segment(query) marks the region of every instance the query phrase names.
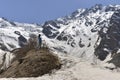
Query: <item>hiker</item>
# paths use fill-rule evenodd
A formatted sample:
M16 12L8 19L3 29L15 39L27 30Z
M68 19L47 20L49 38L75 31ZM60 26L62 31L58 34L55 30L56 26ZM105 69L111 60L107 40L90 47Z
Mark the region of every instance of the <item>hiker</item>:
M18 35L19 35L18 39L20 47L24 47L27 43L27 39L22 35L20 35L22 34L18 31L13 32Z
M38 48L40 49L42 44L42 40L41 35L40 33L38 36L38 44L39 42Z

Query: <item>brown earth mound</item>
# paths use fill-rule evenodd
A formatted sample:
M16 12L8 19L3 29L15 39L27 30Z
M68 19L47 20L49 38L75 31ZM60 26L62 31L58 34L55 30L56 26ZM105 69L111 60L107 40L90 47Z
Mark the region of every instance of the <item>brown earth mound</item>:
M37 50L33 49L28 51L28 52L25 53L25 50L24 53L26 54L22 54L22 56L21 57L17 56L16 58L10 66L10 67L1 73L0 76L1 78L5 77L9 78L7 77L14 77L12 78L21 77L37 77L43 75L47 73L49 73L54 69L59 69L61 66L61 64L57 56L51 53L50 53L48 49L43 48L39 50ZM21 53L20 50L22 49L15 50L20 53L19 54Z

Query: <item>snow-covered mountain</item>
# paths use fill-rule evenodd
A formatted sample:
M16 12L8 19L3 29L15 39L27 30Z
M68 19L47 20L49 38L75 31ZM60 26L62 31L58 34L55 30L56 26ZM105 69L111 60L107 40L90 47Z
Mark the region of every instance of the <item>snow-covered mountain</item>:
M118 12L120 8L120 5L112 5L104 6L100 5L96 5L88 9L79 9L72 13L71 15L63 17L64 18L59 18L55 20L47 21L43 24L42 25L28 24L23 23L11 22L3 18L0 18L0 45L2 50L11 50L15 48L19 47L17 37L18 39L18 35L14 34L14 31L18 31L22 33L22 35L26 37L27 39L29 38L29 34L34 33L38 35L38 33L41 33L42 34L43 42L45 39L45 41L50 48L56 51L61 52L67 54L73 55L79 57L81 57L85 59L90 60L92 61L95 57L95 54L100 60L104 60L107 56L109 53L113 53L116 51L117 52L119 48L120 47L116 46L119 42L119 38L118 40L117 37L119 37L119 26L114 27L111 25L116 25L117 21L119 25L120 22L119 15L118 15L120 12ZM113 36L115 37L116 35L117 42L114 39L113 41ZM118 14L116 13L117 11L118 13ZM111 33L112 31L113 33L113 34ZM114 18L115 16L115 20ZM116 18L117 16L117 20ZM116 49L117 47L117 51Z
M61 51L67 54L71 54L78 57L82 57L86 59L91 60L94 58L94 53L100 60L104 60L107 56L107 55L113 51L114 53L114 49L112 48L111 50L111 46L113 46L115 48L117 47L112 44L110 45L111 42L108 43L110 44L103 43L104 38L105 36L107 40L108 38L108 36L104 35L111 33L111 29L109 32L110 27L112 23L112 17L117 14L113 14L118 11L120 9L120 5L112 5L104 6L100 5L96 5L88 9L78 9L78 10L74 12L70 15L63 18L59 18L55 20L51 21L48 21L44 23L42 32L50 39L51 39L51 42L48 44L52 44L49 46L51 46L55 49L59 51ZM106 45L110 47L105 47L100 45ZM112 39L112 37L110 37L110 40L114 42ZM116 18L115 22L117 20ZM119 34L118 32L117 34ZM119 23L119 20L118 21Z

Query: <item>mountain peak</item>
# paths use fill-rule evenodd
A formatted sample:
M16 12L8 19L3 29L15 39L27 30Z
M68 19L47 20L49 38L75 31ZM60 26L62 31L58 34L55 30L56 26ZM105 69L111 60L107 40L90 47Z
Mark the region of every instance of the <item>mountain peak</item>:
M8 21L5 17L1 17L0 20L1 21Z
M13 22L7 20L6 18L2 17L0 19L0 27L5 27L10 26L14 26L17 25Z

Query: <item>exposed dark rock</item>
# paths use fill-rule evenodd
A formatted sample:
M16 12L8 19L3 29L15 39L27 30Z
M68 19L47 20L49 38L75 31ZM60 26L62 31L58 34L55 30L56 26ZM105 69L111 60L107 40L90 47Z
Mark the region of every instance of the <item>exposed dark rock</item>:
M115 53L113 57L112 60L108 61L109 63L113 63L116 67L120 67L120 53L116 54Z
M0 43L0 49L4 50L5 51L9 51L5 45L3 44L5 43Z
M109 53L109 52L113 53L111 54L114 55L120 47L120 43L119 45L120 39L120 10L119 10L115 12L111 18L109 27L107 33L104 33L102 28L100 32L99 33L99 34L101 38L101 41L99 45L95 50L95 55L97 55L100 60L104 60Z
M63 32L56 38L60 41L66 41L70 38L69 37L67 34L66 36L64 32Z
M90 12L95 12L93 13L97 12L97 11L102 9L102 4L96 4L96 5L90 8L89 11Z
M89 43L87 47L90 47L91 45L91 43Z
M21 47L25 46L26 42L27 44L27 39L23 36L21 34L18 38L19 44Z
M106 12L111 11L119 10L118 9L118 8L111 5L110 5L108 6L107 6L105 10Z
M59 29L61 27L57 25L57 22L59 21L53 20L45 22L44 26L49 24ZM59 22L60 24L60 21Z
M47 25L47 26L44 26L43 31L42 31L48 38L55 38L57 36L57 34L59 34L59 32ZM52 32L52 31L54 31ZM53 33L54 32L54 33Z
M85 46L82 42L82 39L80 39L79 44L80 49L81 48Z
M45 22L45 24L42 27L43 27L43 31L42 31L48 38L55 38L59 33L56 29L52 28L52 27L54 27L58 29L61 27L57 25L57 23L55 21L47 21L47 22ZM53 26L51 27L51 26Z

